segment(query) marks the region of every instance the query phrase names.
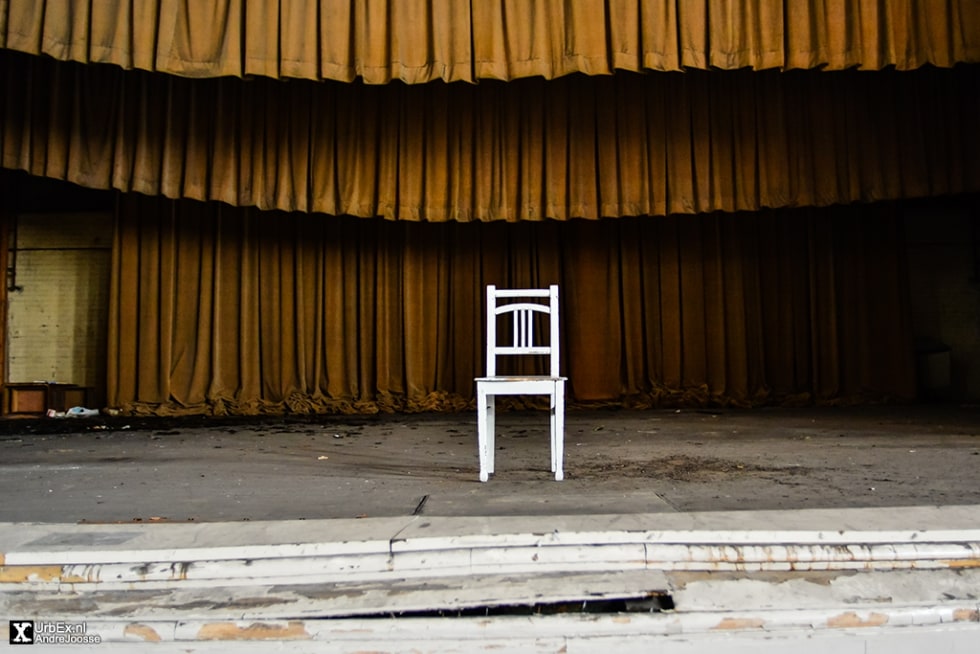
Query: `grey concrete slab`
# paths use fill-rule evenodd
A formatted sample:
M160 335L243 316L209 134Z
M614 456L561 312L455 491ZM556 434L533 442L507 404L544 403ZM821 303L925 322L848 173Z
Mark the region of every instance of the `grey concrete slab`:
M604 490L587 481L577 480L566 480L558 484L551 481L516 481L439 491L424 497L424 503L419 506L419 513L428 516L468 516L472 515L501 516L527 515L536 516L610 513L618 508L645 513L674 512L673 508L655 490L637 489L632 491L624 490Z
M980 408L951 406L916 406L734 411L573 411L568 415L566 481L554 482L548 466L546 423L540 414L502 413L495 476L486 485L478 482L473 414L216 421L87 420L61 424L4 421L0 428L0 550L9 599L22 611L47 593L49 617L61 602L88 602L83 584L56 581L79 572L70 563L135 575L140 561L200 561L198 586L181 585L187 615L201 615L201 622L168 621L167 601L149 622L106 618L92 627L108 637L103 649L128 651L148 637L161 636L163 651L227 651L231 643L262 651L471 650L499 646L518 651L771 651L863 651L886 642L890 651L919 651L925 646L972 652L978 636L980 608L972 598L980 524ZM678 555L677 544L707 557L695 574L667 567L673 591L689 610L663 614L436 620L319 620L314 601L308 618L292 619L274 600L301 596L318 582L312 561L357 554L374 565L380 578L403 568L419 578L365 589L374 602L403 583L441 601L480 595L465 573L442 588L424 586L432 552L445 552L449 573L455 560L491 573L501 566L543 574L587 562L604 580L605 566L630 580L631 566ZM859 579L839 569L832 579L820 579L821 571L793 571L801 556L847 557L853 544L857 564L877 571ZM753 576L726 579L718 569L743 569L756 554L785 567L764 567ZM257 597L271 600L255 623L227 620ZM38 565L40 593L32 598L17 576ZM255 576L232 587L221 584L220 571ZM139 604L132 595L107 597L108 608ZM139 591L158 594L170 586L147 579ZM558 573L554 574L555 598L565 595ZM916 571L918 558L941 572ZM878 565L899 575L886 584ZM211 613L222 601L231 614ZM539 544L559 545L539 556ZM342 576L335 583L369 583ZM310 573L310 588L296 590Z
M926 406L693 411L569 411L566 436L566 481L555 483L549 469L547 426L540 413L513 412L500 414L496 474L487 484L479 484L474 414L357 417L327 416L288 419L151 421L122 418L47 422L3 421L0 430L0 521L98 522L167 520L176 521L238 521L426 515L526 515L599 513L873 507L980 503L980 407Z
M0 523L0 554L7 565L67 565L109 562L138 562L173 560L216 560L274 556L287 557L376 553L389 554L391 542L414 521L413 517L318 520L314 521L261 521L242 523L231 522L115 524Z
M343 580L443 574L458 575L479 569L489 574L511 571L549 571L587 566L599 570L622 568L692 570L743 569L806 570L809 566L870 569L938 567L956 569L975 566L980 548L980 506L956 507L911 507L894 512L866 509L707 513L609 514L590 516L503 516L437 517L417 516L357 520L263 521L251 523L141 524L0 524L0 559L5 565L0 581L18 584L32 583L30 575L43 573L37 581L97 585L154 582L205 583L235 577L247 582L303 576Z
M675 605L683 611L726 611L736 607L741 611L775 611L788 609L821 609L845 606L855 607L883 605L890 606L972 606L978 603L977 590L980 586L980 569L948 569L875 571L837 570L798 573L774 572L769 573L719 572L708 574L701 572L672 572L667 575Z
M441 517L419 516L405 525L398 535L399 541L469 538L477 542L483 537L505 534L544 535L559 533L566 542L581 535L577 542L620 542L624 534L639 535L647 542L712 543L869 543L945 541L980 541L980 505L898 507L888 511L874 508L732 511L669 513L632 513L589 515L519 516L459 516Z
M4 503L0 511L3 520L23 522L45 520L82 522L149 521L154 519L228 521L299 519L321 517L344 518L410 515L425 495L418 484L394 479L368 479L342 475L332 476L326 485L321 474L249 462L237 464L180 462L172 464L141 465L129 464L53 465L38 464L30 466L0 464L0 496L17 499Z

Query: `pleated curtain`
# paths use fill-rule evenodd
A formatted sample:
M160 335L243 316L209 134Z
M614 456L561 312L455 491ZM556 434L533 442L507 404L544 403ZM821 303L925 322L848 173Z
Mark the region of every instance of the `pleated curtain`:
M675 71L687 68L741 69L914 69L928 64L944 67L980 60L980 17L975 0L597 0L473 0L210 0L203 2L175 0L0 0L0 48L84 63L100 63L188 77L264 77L349 81L360 78L368 83L503 80L534 76L550 79L574 73L602 75L618 71Z
M483 286L562 286L564 366L575 404L644 406L839 403L911 398L916 393L900 208L906 199L980 192L980 17L975 0L587 0L579 1L279 0L0 0L0 168L118 192L107 360L108 403L134 413L244 413L454 410L472 406L473 377L483 373Z
M135 194L121 197L111 299L109 380L110 404L135 412L180 413L348 412L454 410L472 406L474 376L483 373L485 284L513 287L561 285L563 370L570 378L572 399L578 403L651 406L878 401L911 398L915 393L900 220L893 204L661 218L507 224L377 222L351 217L314 220L303 214L236 209L222 204L145 198Z
M875 201L980 190L980 65L915 71L754 73L749 71L630 74L505 82L371 86L359 83L219 79L195 80L0 52L0 165L91 187L290 211L417 221L529 221L731 211Z

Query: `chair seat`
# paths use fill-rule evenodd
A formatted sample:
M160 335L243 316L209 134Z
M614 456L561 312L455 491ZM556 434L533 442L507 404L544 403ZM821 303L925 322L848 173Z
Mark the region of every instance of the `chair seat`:
M494 376L490 377L476 378L477 384L486 386L493 389L491 394L498 395L547 394L551 393L557 383L566 381L566 377L536 376Z
M508 376L501 375L497 376L476 378L476 381L503 381L507 382L520 381L546 381L567 380L567 377L554 377L546 375L522 375Z

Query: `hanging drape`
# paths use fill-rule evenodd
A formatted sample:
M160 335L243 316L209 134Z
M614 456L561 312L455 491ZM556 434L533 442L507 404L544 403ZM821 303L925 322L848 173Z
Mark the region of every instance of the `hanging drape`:
M304 215L126 195L120 198L110 308L108 403L138 413L423 410L463 408L472 402L474 377L484 373L483 285L562 285L562 366L575 401L646 405L853 401L914 396L912 348L905 293L901 225L890 204L661 218L509 224L397 223L342 217L315 221Z
M980 62L980 17L975 0L615 0L470 0L209 0L205 2L169 0L0 0L0 47L84 63L104 63L189 77L252 76L350 81L358 77L369 83L450 81L541 76L549 79L573 73L608 74L617 69L672 71L684 68L884 68L912 69L928 64L947 67L959 62Z
M273 209L418 221L535 220L728 211L883 200L980 190L980 65L914 71L755 73L748 71L639 74L483 83L369 86L357 83L222 79L192 80L102 66L84 66L6 52L0 54L0 165L88 186Z

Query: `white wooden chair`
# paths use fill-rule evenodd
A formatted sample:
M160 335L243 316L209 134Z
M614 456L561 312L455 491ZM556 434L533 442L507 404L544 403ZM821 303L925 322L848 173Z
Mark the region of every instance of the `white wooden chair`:
M548 395L550 399L551 468L557 481L563 479L564 422L565 377L559 376L559 320L558 285L552 285L547 289L503 290L491 285L487 287L487 324L486 377L477 378L478 443L481 481L485 482L494 471L495 431L495 395ZM530 356L545 355L549 357L549 375L496 375L497 356ZM511 313L512 335L511 344L502 345L498 342L497 317ZM547 317L549 340L547 346L535 343L535 315L540 314ZM520 300L546 297L547 303Z

